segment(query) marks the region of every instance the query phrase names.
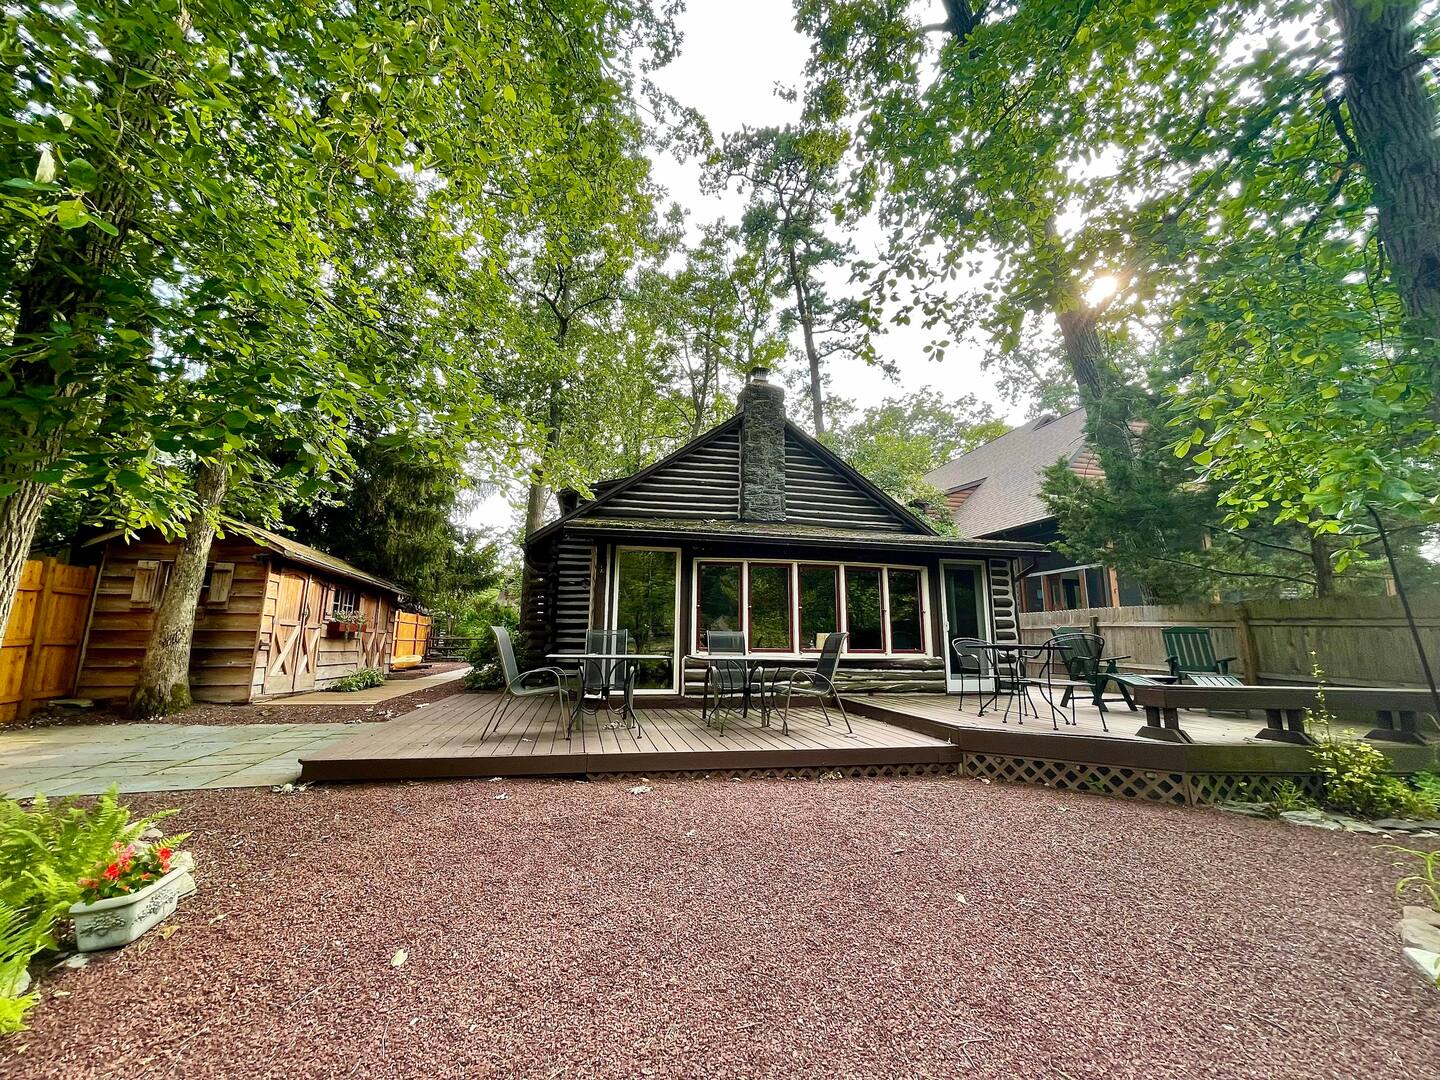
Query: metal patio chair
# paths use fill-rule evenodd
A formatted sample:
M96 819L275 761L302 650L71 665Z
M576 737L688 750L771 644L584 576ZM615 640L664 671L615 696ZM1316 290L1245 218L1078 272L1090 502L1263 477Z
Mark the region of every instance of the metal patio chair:
M995 678L994 660L988 649L978 647L986 644L982 639L967 637L956 637L950 644L955 657L957 674L961 676L962 681L958 696L957 710L963 712L966 693L963 683L964 677L974 677L980 685L974 693L979 707L978 715L984 716L986 696L985 681Z
M544 667L521 672L518 667L509 630L500 626L492 626L491 630L495 635L502 673L505 683L501 698L482 730L482 740L491 729L498 731L500 723L512 703L520 699L552 694L558 697L563 716L568 718L569 710L566 680L570 677L557 667ZM536 676L554 680L554 685L524 685L526 680ZM567 723L567 739L569 736L569 728Z
M713 718L719 718L719 731L723 736L726 716L737 711L733 700L740 698L740 712L748 711L751 691L748 664L745 658L746 641L744 632L724 631L710 631L707 635L707 659L702 697L702 719L708 726ZM715 695L714 706L709 704L712 687Z
M769 709L773 708L781 690L786 694L782 715L782 734L788 735L788 714L792 697L796 695L818 698L827 726L832 724L826 703L829 698L837 705L848 732L854 733L834 681L840 655L848 639L848 632L834 632L827 637L815 669L777 669L768 686L769 706L764 706L762 693L762 710L767 724Z
M610 709L613 694L619 691L622 701L622 718L627 717L638 731L638 723L633 706L634 687L639 667L635 663L619 660L581 660L580 665L580 691L573 721L579 722L586 711L595 716L602 708ZM588 629L585 634L585 653L625 654L630 652L630 634L628 630Z
M1162 627L1162 637L1172 678L1202 685L1218 686L1229 685L1244 685L1243 680L1229 672L1228 665L1239 657L1216 658L1210 628L1188 626Z

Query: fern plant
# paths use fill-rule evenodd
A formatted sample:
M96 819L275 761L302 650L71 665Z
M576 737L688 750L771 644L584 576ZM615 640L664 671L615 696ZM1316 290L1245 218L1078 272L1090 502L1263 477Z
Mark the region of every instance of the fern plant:
M340 692L352 692L383 685L385 681L385 674L379 667L367 667L337 679L328 689Z
M14 992L29 962L37 953L57 947L56 929L72 904L83 898L80 879L111 860L118 844L123 847L174 810L132 820L130 811L120 803L114 787L87 808L70 799L54 804L38 795L28 810L13 800L0 799L0 1033L20 1029L25 1011L34 1003L33 995L17 996Z

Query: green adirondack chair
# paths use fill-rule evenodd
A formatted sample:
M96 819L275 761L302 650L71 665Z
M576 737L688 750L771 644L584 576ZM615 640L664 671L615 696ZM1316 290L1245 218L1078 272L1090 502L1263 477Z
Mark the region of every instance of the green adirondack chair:
M1229 673L1228 664L1239 657L1216 658L1210 629L1205 627L1173 626L1162 628L1162 637L1172 677L1202 685L1245 685L1239 677Z
M1119 660L1129 660L1129 656L1105 656L1105 639L1100 636L1063 627L1052 630L1052 641L1063 648L1061 658L1070 682L1066 687L1061 706L1068 705L1078 686L1088 687L1093 704L1103 713L1107 711L1106 701L1122 701L1131 711L1136 709L1127 686L1117 678ZM1104 696L1111 682L1119 692L1120 698Z

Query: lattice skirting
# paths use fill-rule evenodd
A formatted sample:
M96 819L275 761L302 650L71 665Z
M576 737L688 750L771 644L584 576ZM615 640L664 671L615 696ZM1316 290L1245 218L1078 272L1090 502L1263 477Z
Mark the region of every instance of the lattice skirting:
M712 770L662 770L588 774L589 779L643 780L649 778L760 779L836 780L840 779L955 776L1010 783L1022 783L1124 798L1183 805L1204 805L1234 800L1266 801L1274 797L1279 786L1289 783L1311 798L1318 797L1320 779L1312 774L1264 774L1178 773L993 754L965 754L963 764L947 763Z

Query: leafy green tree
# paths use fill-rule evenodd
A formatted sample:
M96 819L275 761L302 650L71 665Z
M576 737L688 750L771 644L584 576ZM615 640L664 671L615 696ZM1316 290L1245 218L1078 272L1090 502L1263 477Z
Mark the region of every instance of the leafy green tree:
M745 129L728 137L707 162L709 182L719 188L738 181L748 200L740 228L756 268L770 268L773 295L790 299L781 312L781 331L799 328L808 367L812 425L817 436L825 434L822 364L827 357L842 353L874 361L875 355L869 336L871 325L865 305L856 298L832 295L822 278L828 268L854 265L852 245L833 237L833 206L838 198L838 170L847 139L827 127Z
M855 420L853 403L830 401L830 412L836 423L824 440L860 472L900 502L917 510L935 523L948 527L951 519L942 493L924 482L925 475L942 464L1003 434L1008 426L972 394L951 400L932 389L924 389L903 397L887 399L863 410Z
M424 419L440 445L457 429L485 444L512 444L516 430L498 403L466 377L506 355L493 341L463 340L475 324L491 326L480 300L493 290L514 224L561 200L603 206L623 197L633 178L613 166L624 150L626 58L642 45L662 61L672 45L668 26L645 6L599 0L394 6L329 12L286 3L160 2L17 8L0 39L0 98L10 130L0 202L6 258L0 285L0 323L7 331L0 423L0 621L8 614L19 570L50 487L60 482L107 494L120 521L183 530L187 538L137 691L137 712L163 708L183 682L193 596L220 501L266 502L272 492L315 493L347 466L345 428L353 411ZM270 475L258 446L289 443L288 475Z
M360 440L352 433L349 447L354 463L345 486L324 502L311 502L294 507L283 516L296 538L405 587L413 598L430 609L451 610L460 599L492 587L497 583L496 550L485 536L458 523L469 503L466 478L451 462L433 461L416 452L405 433L397 433Z

